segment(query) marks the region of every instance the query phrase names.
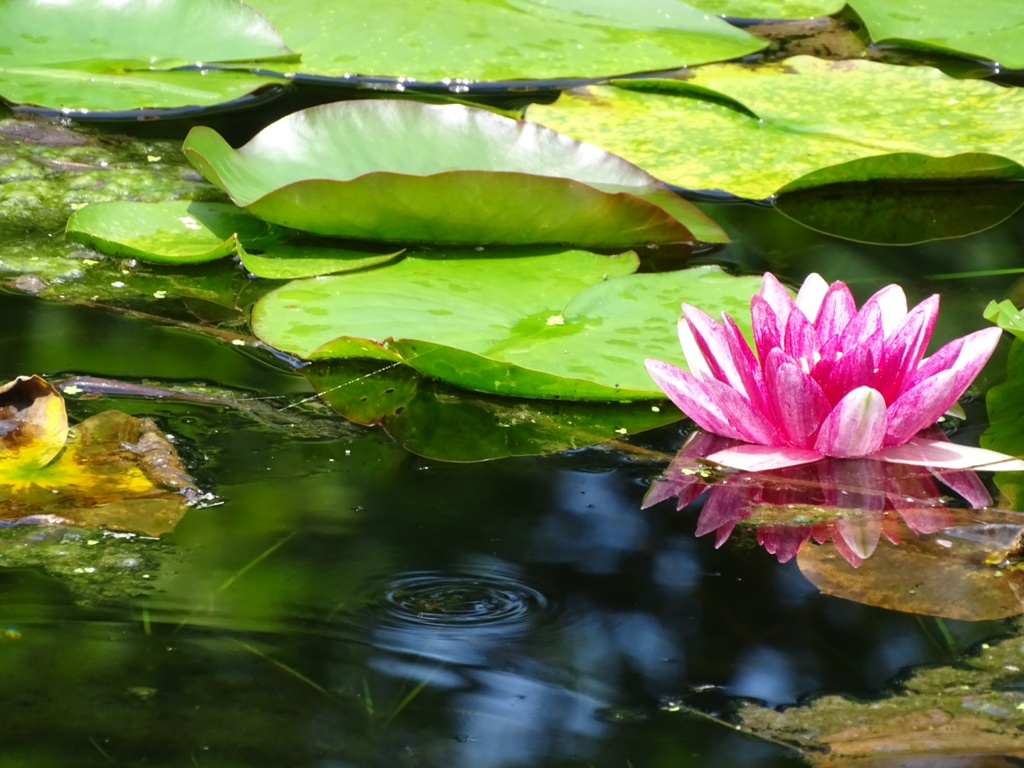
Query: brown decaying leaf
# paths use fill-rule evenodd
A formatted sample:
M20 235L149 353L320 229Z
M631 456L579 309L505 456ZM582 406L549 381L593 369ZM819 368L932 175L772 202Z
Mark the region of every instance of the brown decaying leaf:
M803 546L797 557L799 569L823 593L886 609L968 621L995 620L1024 613L1024 570L996 567L993 563L1001 559L1006 549L995 541L973 540L959 536L956 527L916 538L909 535L899 547L883 541L872 556L856 569L849 565L831 544ZM1006 528L1008 523L991 521L1012 517L1019 526L1024 517L1017 512L971 511L972 516L987 515L980 525L965 526L963 530L982 531L986 528Z

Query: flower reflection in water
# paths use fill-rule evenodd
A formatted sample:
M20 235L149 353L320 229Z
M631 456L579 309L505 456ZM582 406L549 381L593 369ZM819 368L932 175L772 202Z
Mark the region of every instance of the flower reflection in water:
M986 507L993 502L979 477L973 471L941 469L886 462L868 458L825 458L816 462L761 472L736 472L711 465L705 458L742 442L697 429L681 449L662 478L655 481L644 499L644 508L675 496L679 510L710 489L697 523L697 536L715 532L717 548L727 540L737 523L756 526L758 542L781 562L791 560L806 541L832 542L843 558L856 568L874 552L882 536L897 545L907 530L914 534L934 533L954 525L954 513L936 480L957 493L972 507ZM946 439L937 428L921 436L938 443Z

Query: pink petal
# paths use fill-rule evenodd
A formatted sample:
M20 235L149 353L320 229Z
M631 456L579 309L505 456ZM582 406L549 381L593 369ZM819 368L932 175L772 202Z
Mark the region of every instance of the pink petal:
M779 318L765 300L759 295L754 295L751 300L751 314L752 328L758 359L764 361L771 349L781 347L781 341L784 327L780 328Z
M649 359L645 361L648 371L658 386L686 415L703 428L720 435L745 441L766 444L777 444L780 440L778 432L765 415L755 409L738 393L727 385L714 379L700 381L691 374L663 361Z
M695 536L702 536L712 531L719 531L719 536L715 547L719 547L727 539L737 521L745 519L752 514L751 505L757 498L757 486L740 486L721 485L714 487L703 507L697 521Z
M724 466L746 471L755 472L794 466L819 460L823 455L811 450L782 446L770 446L745 444L715 452L706 458L710 461Z
M850 349L863 342L874 334L882 327L881 320L881 311L877 305L865 305L852 319L843 331L840 337L840 350Z
M814 322L820 338L824 340L840 335L856 314L856 305L851 292L845 283L838 281L831 285L823 299L821 309Z
M889 418L885 439L885 446L898 445L905 442L922 430L935 424L958 395L955 389L957 382L957 374L951 370L946 370L917 383L917 385L899 395L890 405L888 410Z
M981 469L991 471L1024 471L1024 461L1000 452L944 441L915 437L903 444L885 448L874 455L876 459L897 463L921 465L943 469Z
M795 304L788 290L770 273L765 273L763 277L759 295L765 300L782 323L787 322L789 316L795 308Z
M889 337L904 320L908 311L906 297L901 287L896 284L891 284L882 288L866 301L861 312L871 307L877 307L880 312L880 323L886 337Z
M831 368L830 374L822 386L824 392L830 403L836 403L849 392L860 386L874 387L876 364L881 354L883 339L881 330L877 329L873 334L848 348Z
M750 401L763 403L763 397L757 383L752 378L750 370L754 360L749 349L744 343L741 348L730 342L730 336L726 329L707 314L691 306L683 304L684 317L680 324L680 340L684 338L683 326L688 326L690 333L690 343L696 348L707 365L710 375L734 389ZM723 319L735 326L727 315L723 315ZM734 358L734 352L739 353L739 359ZM686 342L684 342L684 354L686 354Z
M907 316L905 320L885 342L878 366L875 385L886 397L887 402L891 402L902 388L904 383L917 369L921 362L935 323L939 306L939 295L934 295L916 306Z
M802 361L808 372L818 359L821 345L818 335L812 323L806 318L802 312L792 312L786 324L783 337L783 350L796 360Z
M872 454L881 448L887 424L886 407L882 395L872 388L862 386L852 390L840 400L822 423L814 449L824 455L838 457L858 457Z
M778 562L785 563L792 559L798 552L801 546L811 538L812 532L811 526L788 526L771 525L757 527L757 540L768 552L776 556Z
M880 513L885 509L886 499L883 489L885 464L874 459L825 459L817 465L820 485L825 489L826 506L842 509L875 512Z
M768 412L767 395L761 368L747 342L734 321L727 315L723 314L723 329L731 355L743 384L742 391L746 392L751 403L755 408L763 412Z
M799 290L795 303L809 321L815 323L819 315L825 297L829 290L829 284L817 273L811 273L804 281Z
M678 335L684 358L691 373L701 381L714 377L712 371L692 324L685 314L688 309L698 312L701 311L683 303L682 307L684 314L680 319L677 326Z
M790 445L809 449L823 419L831 407L820 387L809 374L789 361L784 353L776 349L769 354L765 370L765 384L775 417L775 422Z
M991 327L951 341L923 362L905 386L909 387L943 370L957 370L958 381L955 388L960 390L953 400L957 399L978 374L993 352L1003 332L997 327Z

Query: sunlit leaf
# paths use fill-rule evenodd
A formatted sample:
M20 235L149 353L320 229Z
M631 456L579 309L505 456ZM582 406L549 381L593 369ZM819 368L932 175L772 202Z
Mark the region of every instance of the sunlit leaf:
M987 0L982 3L966 3L959 0L916 0L912 3L901 3L890 0L851 0L851 4L865 23L874 42L925 47L993 60L1008 68L1024 68L1024 51L1020 45L1024 34L1024 7L1016 0Z
M691 5L709 13L742 18L791 19L830 15L841 10L845 4L844 0L690 0Z
M279 279L306 277L364 268L390 260L399 253L392 249L385 253L337 248L328 244L302 243L296 233L267 223L230 204L174 201L162 203L110 202L90 205L72 214L65 233L69 239L110 255L135 257L158 262L196 263L234 255L239 256L247 269L258 276Z
M992 563L1006 544L989 540L982 534L988 525L995 524L1002 533L1003 524L1015 522L1018 530L1024 523L1024 514L994 510L972 510L968 513L971 524L920 537L909 537L897 547L883 540L871 556L856 569L843 559L832 544L817 545L809 543L802 547L796 559L801 571L821 592L868 605L906 612L969 621L998 619L1024 613L1024 572L1013 568L998 568Z
M191 131L183 147L187 156L204 175L254 215L283 226L324 235L391 241L423 241L454 244L491 244L568 243L584 247L616 247L695 240L722 242L725 234L698 209L671 192L641 169L593 146L576 142L542 127L459 105L438 106L391 100L337 102L292 113L263 130L240 150L234 150L217 132L202 126Z
M739 318L760 283L754 278L733 278L712 267L654 274L633 274L638 262L632 253L609 257L576 251L555 252L489 249L482 251L412 254L385 268L318 279L294 281L268 294L253 307L253 331L267 344L306 358L374 357L407 364L422 373L466 389L516 396L608 400L663 397L645 370L642 360L647 356L682 362L676 332L680 301L696 303L713 314L724 310Z
M568 0L513 0L497 3L486 0L386 0L374 3L338 2L334 0L253 0L251 4L268 16L292 48L303 53L299 71L336 76L350 73L412 78L423 81L458 80L506 80L603 76L675 68L683 65L734 58L759 50L765 43L680 0L637 0L627 3ZM460 84L453 81L456 94Z
M505 398L464 391L419 376L408 367L368 360L317 361L301 370L331 407L350 420L366 425L379 425L405 449L422 456L447 461L468 462L526 455L545 454L588 446L676 421L682 416L671 404L578 403Z
M1024 340L1024 314L1009 299L998 302L992 300L984 311L984 317L1015 336L1020 340ZM1014 347L1019 349L1019 344Z
M1024 93L985 82L956 80L928 67L904 67L865 61L825 61L800 55L779 63L754 66L732 63L702 67L684 80L619 81L616 86L594 86L567 94L552 105L533 105L528 111L529 118L627 158L668 183L692 189L721 189L746 198L764 198L810 173L836 165L815 184L863 181L868 170L873 178L895 179L907 168L907 153L947 159L962 154L953 167L967 179L1006 179L1009 165L1024 163L1024 152L1019 141L1019 126L1024 117ZM871 166L844 164L872 157L880 159ZM937 172L944 181L956 177L941 167Z
M98 3L91 0L64 0L58 4L44 0L11 0L0 5L0 95L10 101L54 108L101 110L125 110L134 108L210 104L230 100L278 79L244 73L187 71L173 72L148 71L202 62L222 62L294 58L268 21L244 3L227 0L125 0L115 3Z

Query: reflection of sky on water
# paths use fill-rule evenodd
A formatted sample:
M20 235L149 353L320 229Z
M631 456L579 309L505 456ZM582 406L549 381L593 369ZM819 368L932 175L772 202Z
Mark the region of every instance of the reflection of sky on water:
M631 728L605 713L632 712L641 723L660 722L659 702L674 698L710 712L727 714L729 696L759 699L770 705L791 704L812 693L843 691L864 694L880 686L906 665L942 660L916 618L879 611L818 594L791 564L781 565L741 533L718 551L711 540L692 537L696 514L638 510L642 489L621 474L559 471L542 513L529 519L529 529L516 531L516 546L460 562L459 569L525 584L544 593L551 602L522 623L437 628L386 621L376 622L370 641L376 651L372 667L384 675L417 683L428 679L431 690L445 697L451 741L443 747L447 765L470 767L536 765L546 760L585 756L596 766L610 765L614 747ZM664 738L678 740L681 728L709 728L683 712L673 726L665 725ZM968 626L949 622L954 634Z

